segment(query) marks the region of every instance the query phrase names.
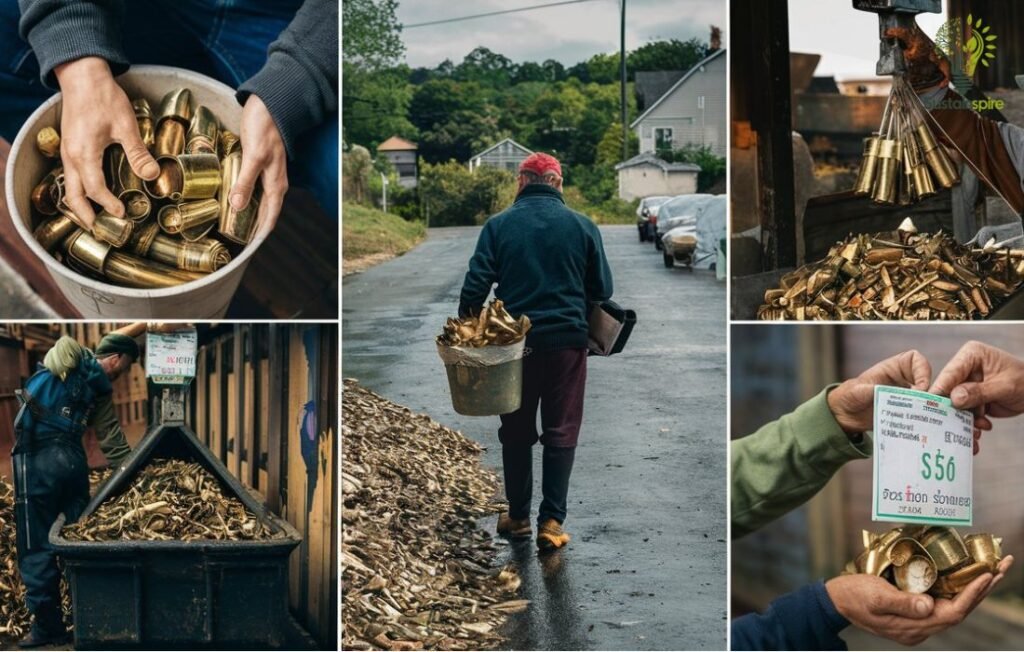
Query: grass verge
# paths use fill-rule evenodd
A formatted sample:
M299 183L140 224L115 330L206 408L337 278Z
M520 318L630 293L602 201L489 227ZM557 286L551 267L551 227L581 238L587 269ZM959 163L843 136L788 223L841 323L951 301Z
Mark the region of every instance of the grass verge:
M379 258L378 263L391 257L403 254L417 245L425 237L425 225L418 221L406 221L400 217L371 208L352 203L344 203L342 223L343 227L343 256L346 268L353 262L370 257Z

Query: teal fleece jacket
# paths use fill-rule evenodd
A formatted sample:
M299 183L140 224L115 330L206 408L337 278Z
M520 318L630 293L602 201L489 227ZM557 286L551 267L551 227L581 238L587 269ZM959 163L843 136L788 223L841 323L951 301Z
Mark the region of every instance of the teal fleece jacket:
M559 190L543 184L529 184L522 189L511 207L487 220L481 232L465 278L460 297L459 315L463 316L480 309L486 300L493 284L498 283L494 295L503 301L514 318L526 313L533 324L525 345L535 350L587 347L589 304L610 299L613 289L612 275L606 259L599 229L590 219L568 208Z

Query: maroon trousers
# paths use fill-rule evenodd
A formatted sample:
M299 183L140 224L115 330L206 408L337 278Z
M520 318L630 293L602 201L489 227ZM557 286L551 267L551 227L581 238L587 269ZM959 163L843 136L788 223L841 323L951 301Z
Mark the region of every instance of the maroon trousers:
M539 440L545 447L572 448L576 447L582 420L586 374L587 348L574 348L532 352L523 359L523 382L521 407L517 411L500 416L499 439L504 446L531 446ZM538 406L540 410L541 431L538 437L537 422Z

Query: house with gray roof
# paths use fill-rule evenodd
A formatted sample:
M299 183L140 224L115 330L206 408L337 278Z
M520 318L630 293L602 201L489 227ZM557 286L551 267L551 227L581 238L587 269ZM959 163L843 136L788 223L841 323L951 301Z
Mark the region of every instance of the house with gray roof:
M614 166L618 176L618 196L622 199L628 201L638 198L661 195L670 196L695 193L697 189L698 175L702 169L693 163L670 163L658 158L654 153L646 152Z

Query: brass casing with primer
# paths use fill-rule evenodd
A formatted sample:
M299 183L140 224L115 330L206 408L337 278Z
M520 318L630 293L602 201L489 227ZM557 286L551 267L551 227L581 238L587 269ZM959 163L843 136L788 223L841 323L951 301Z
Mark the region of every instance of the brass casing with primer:
M255 230L258 205L258 194L254 191L248 206L241 211L237 211L230 205L230 191L237 181L241 169L242 157L240 150L235 149L222 158L222 174L219 198L220 208L220 216L218 231L223 237L238 244L247 245L251 240Z
M133 100L132 105L135 113L140 135L144 145L149 149L153 148L155 143L155 139L152 110L148 101L144 98Z
M938 574L935 566L934 561L925 556L915 555L908 560L906 564L896 567L893 574L897 587L902 591L913 593L925 593L935 585L938 578ZM925 574L921 579L925 583L917 587L918 590L913 590L912 582L914 578L910 575L910 569L915 563L927 565L928 569Z
M878 156L879 160L875 187L872 196L875 202L885 204L894 204L896 200L897 184L899 141L888 139L880 139L879 144L879 151Z
M915 130L915 135L921 147L928 165L940 185L945 188L950 188L960 182L959 172L944 148L939 146L927 124L922 122Z
M45 157L55 159L60 158L60 148L61 138L55 128L51 127L45 127L37 132L36 139L37 148Z
M135 189L127 189L118 194L118 198L125 207L125 217L135 222L141 222L147 219L152 211L152 203L149 197L145 192Z
M213 223L217 220L219 213L219 204L214 198L197 201L165 206L158 213L157 221L164 232L172 235L183 234L187 231L202 227L212 228Z
M157 157L164 156L176 156L184 152L186 140L186 133L192 117L191 92L183 87L169 92L163 97L159 108L154 147L154 153Z
M221 186L221 169L220 162L216 154L184 154L176 157L181 170L182 177L181 200L206 199L215 197Z
M186 139L185 153L192 154L206 153L217 155L219 124L217 118L207 106L199 105L192 117Z
M159 288L176 286L202 277L202 275L173 268L154 261L146 260L120 252L113 251L111 245L99 241L83 231L78 231L64 241L64 247L69 257L87 270L104 277L115 283L129 287L140 288Z
M209 273L215 271L230 262L231 258L230 254L222 243L211 238L207 238L192 242L177 241L165 235L159 234L155 236L147 254L148 258L188 271Z
M921 544L935 563L937 569L940 573L944 573L962 564L968 560L968 553L963 540L956 530L946 527L931 527L920 540Z
M78 228L72 220L66 216L60 215L44 222L37 227L34 232L34 237L45 250L52 253L64 239Z
M159 199L169 199L176 202L181 200L183 182L181 166L175 157L165 156L158 156L156 160L161 170L155 179L145 181L145 190L152 197Z
M871 136L864 139L863 144L863 157L857 179L854 189L854 193L859 196L867 196L871 193L876 177L878 165L878 154L880 146L880 139L876 136Z
M56 179L63 171L62 167L58 167L47 174L34 188L31 195L31 201L35 210L44 215L51 216L59 214L57 199L56 184Z
M132 232L134 223L128 219L119 218L105 211L100 211L96 215L92 231L93 237L103 242L108 243L118 248L122 248L127 244Z

